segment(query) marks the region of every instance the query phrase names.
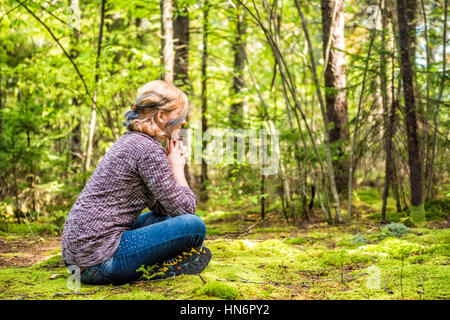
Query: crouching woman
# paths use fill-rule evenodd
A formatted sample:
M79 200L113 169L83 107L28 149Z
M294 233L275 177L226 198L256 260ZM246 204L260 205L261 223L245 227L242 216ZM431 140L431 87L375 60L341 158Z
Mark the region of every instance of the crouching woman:
M201 272L210 261L211 253L203 244L206 233L205 223L195 214L196 210L197 198L186 182L184 173L185 159L185 146L176 138L180 129L186 122L185 118L188 111L188 103L186 95L173 85L163 81L157 80L148 83L139 90L137 99L125 116L128 130L118 139L104 156L96 168L68 214L64 227L62 241L62 258L73 274L79 270L80 281L87 284L121 284L137 280L142 274L136 270L143 266L152 266L155 273L154 279L170 277L182 274L196 274ZM164 139L167 143L164 149L161 144ZM140 214L146 207L151 211Z

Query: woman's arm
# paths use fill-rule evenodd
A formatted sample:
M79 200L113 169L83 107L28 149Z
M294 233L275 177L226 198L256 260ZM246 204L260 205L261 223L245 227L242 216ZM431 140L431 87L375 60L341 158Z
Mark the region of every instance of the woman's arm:
M139 174L147 187L162 206L167 214L173 216L181 215L186 213L195 214L196 209L197 199L195 195L189 187L184 176L184 171L179 168L184 169L184 164L185 159L181 155L180 149L175 149L174 141L171 146L169 145L170 150L167 155L161 147L156 145L147 146L143 149L138 161L138 168Z

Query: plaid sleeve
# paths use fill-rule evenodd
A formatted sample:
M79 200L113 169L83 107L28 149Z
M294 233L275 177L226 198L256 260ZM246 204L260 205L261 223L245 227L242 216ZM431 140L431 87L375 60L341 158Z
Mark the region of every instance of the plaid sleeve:
M175 180L166 155L163 148L154 147L144 148L137 162L138 170L140 176L147 187L153 195L158 203L157 210L160 211L156 214L175 216L186 214L195 214L196 210L197 200L196 196L190 188L184 186L180 186Z

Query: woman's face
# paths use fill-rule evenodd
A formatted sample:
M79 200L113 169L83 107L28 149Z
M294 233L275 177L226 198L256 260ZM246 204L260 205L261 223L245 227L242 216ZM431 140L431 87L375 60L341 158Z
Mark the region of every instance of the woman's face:
M171 138L178 138L178 134L180 129L186 124L186 120L183 114L183 109L184 108L180 107L170 112L163 111L159 112L157 116L157 120L159 127L167 132Z

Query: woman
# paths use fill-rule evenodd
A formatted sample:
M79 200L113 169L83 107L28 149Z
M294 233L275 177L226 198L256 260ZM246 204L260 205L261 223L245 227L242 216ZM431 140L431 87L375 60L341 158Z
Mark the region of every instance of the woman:
M62 256L67 266L80 267L81 282L89 284L119 284L137 280L142 274L136 270L143 266L157 266L154 278L163 278L182 274L196 274L201 272L209 262L211 255L210 250L202 246L206 233L206 227L202 220L195 215L197 199L187 184L184 174L185 159L183 143L175 139L180 128L186 123L185 119L188 109L188 103L186 95L176 87L166 82L158 80L149 82L139 90L136 102L125 115L127 120L124 124L128 129L108 151L98 165L70 211L64 225L62 241ZM164 140L169 141L165 150L160 143ZM139 215L146 207L151 211Z

